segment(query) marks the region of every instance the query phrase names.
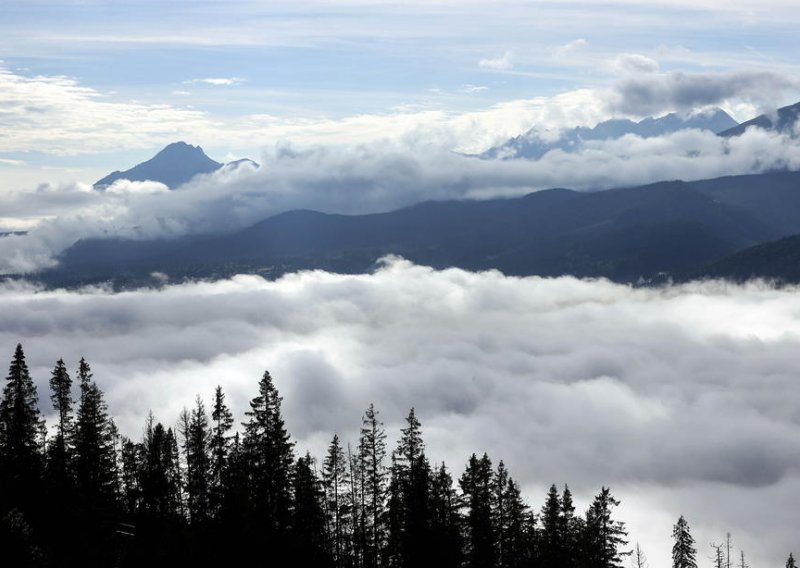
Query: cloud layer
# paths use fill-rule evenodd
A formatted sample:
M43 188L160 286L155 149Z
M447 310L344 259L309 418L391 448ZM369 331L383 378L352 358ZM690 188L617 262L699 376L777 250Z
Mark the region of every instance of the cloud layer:
M240 167L201 177L175 191L165 191L161 184L120 182L102 194L83 185L43 186L32 192L12 192L0 196L0 207L8 217L45 219L27 235L0 238L0 273L25 272L53 264L56 254L82 237L113 236L136 238L168 237L185 234L233 231L285 210L305 208L332 213L363 213L384 211L432 199L454 199L517 196L544 188L559 187L593 190L675 179L689 180L767 171L781 168L800 169L800 148L796 139L755 129L738 138L724 139L702 131L683 131L663 137L643 139L630 135L614 141L588 141L579 153L551 152L538 161L516 160L481 160L441 150L417 151L402 143L384 142L350 148L323 147L300 151L286 146L261 157L262 168Z
M440 272L395 260L373 275L343 276L317 272L289 275L273 283L248 275L214 283L199 283L115 294L94 288L78 292L40 291L19 283L0 287L0 343L10 358L15 342L23 341L44 402L47 376L55 360L62 356L73 366L81 355L88 357L124 434L139 436L148 409L170 424L197 393L209 398L216 384L222 384L240 417L263 369L272 371L284 396L287 424L301 446L320 454L334 431L353 440L364 407L374 401L394 437L412 404L421 416L431 455L460 471L469 452L485 450L508 463L537 508L549 482L569 483L584 504L601 484L609 484L624 503L621 515L629 521L632 537L641 541L654 568L668 567L670 526L681 512L689 517L699 544L718 540L729 529L755 566L780 565L795 542L795 508L789 496L800 490L800 422L797 415L796 354L800 345L799 290L709 283L657 290L639 290L602 281L505 277L496 273Z

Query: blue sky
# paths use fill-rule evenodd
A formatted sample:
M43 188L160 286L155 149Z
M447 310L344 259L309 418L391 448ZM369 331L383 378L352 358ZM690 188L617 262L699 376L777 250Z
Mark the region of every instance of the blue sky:
M3 1L0 10L0 77L16 86L0 91L0 181L4 186L29 187L40 181L77 180L87 182L111 168L124 168L147 157L167 142L181 138L202 145L218 159L253 156L278 144L349 144L403 136L464 150L475 150L536 125L548 128L590 123L621 113L604 107L605 90L623 77L646 74L652 77L678 72L702 74L759 70L795 81L794 86L765 87L759 97L734 92L719 103L742 120L765 106L794 102L798 95L800 38L796 32L800 18L791 1L605 1L384 2L376 0L296 2ZM419 133L434 124L435 136ZM654 113L683 110L664 107Z

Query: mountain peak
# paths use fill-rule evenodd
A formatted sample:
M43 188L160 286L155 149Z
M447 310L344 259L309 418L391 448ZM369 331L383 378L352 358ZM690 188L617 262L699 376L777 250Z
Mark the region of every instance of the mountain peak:
M95 183L93 188L102 190L120 179L127 179L131 181L155 181L163 183L173 189L188 182L197 175L210 173L221 168L222 164L213 160L207 156L200 146L193 146L181 140L167 145L152 158L135 166L129 170L113 172Z

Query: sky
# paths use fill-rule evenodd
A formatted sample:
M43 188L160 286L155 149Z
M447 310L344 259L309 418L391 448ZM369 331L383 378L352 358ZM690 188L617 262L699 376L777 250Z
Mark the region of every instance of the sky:
M307 146L369 143L377 139L401 139L411 146L477 151L536 126L545 130L595 122L613 116L644 116L718 103L742 121L761 110L800 99L797 25L800 18L792 0L676 1L436 1L395 3L377 0L289 2L229 1L156 2L3 0L0 32L0 190L32 188L43 182L92 182L113 169L126 169L176 139L202 145L215 159L254 157L281 145ZM645 82L663 95L666 83L686 87L687 77L713 95L709 101L663 96L647 105L635 104L632 81Z
M592 191L670 179L697 179L800 167L800 145L791 135L751 131L730 141L702 131L587 143L578 153L552 152L540 160L481 160L468 156L534 128L542 136L616 117L639 118L720 106L740 121L800 100L800 15L795 0L411 1L25 1L0 0L0 231L26 230L28 234L0 237L0 275L23 273L54 265L60 252L81 238L107 236L146 238L231 231L295 207L349 214L382 211L431 199L507 197L556 186ZM146 411L171 424L182 407L222 383L240 414L264 368L270 368L285 398L287 422L300 446L320 454L335 430L352 440L365 405L375 402L394 436L410 406L416 406L433 456L459 472L471 451L485 451L507 463L537 509L550 482L569 483L584 506L604 483L623 501L619 514L646 551L652 568L667 568L672 523L684 513L696 533L701 567L710 564L705 546L730 531L755 568L781 566L796 540L800 461L796 358L800 334L799 290L709 283L642 291L600 280L512 278L493 273L435 271L393 259L373 275L346 276L311 271L269 283L253 276L116 293L100 288L47 292L20 281L0 284L0 351L23 341L42 394L54 360L88 358L124 433L137 437ZM118 182L101 194L90 185L113 170L128 169L177 139L200 145L218 162L249 156L262 166L219 170L173 191L156 182Z

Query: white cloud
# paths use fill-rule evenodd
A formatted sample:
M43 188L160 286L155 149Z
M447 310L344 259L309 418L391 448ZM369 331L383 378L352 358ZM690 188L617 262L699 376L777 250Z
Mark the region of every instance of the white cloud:
M569 58L586 50L590 45L588 41L582 38L578 38L567 43L555 49L554 54L556 58L561 59Z
M435 271L396 260L373 275L293 274L272 283L250 275L219 282L167 286L155 275L156 289L114 294L103 290L41 291L19 283L0 285L0 343L9 358L17 341L23 342L44 402L49 369L62 356L73 368L80 356L87 356L125 435L139 436L144 416L152 408L157 418L172 424L197 393L209 398L216 384L222 384L240 418L264 368L271 370L283 395L288 426L301 445L320 455L334 430L353 440L364 407L374 401L394 438L409 407L416 406L432 458L446 460L457 476L471 451L488 451L494 460L504 459L538 508L550 482L569 483L583 505L603 483L624 501L621 511L634 539L642 542L654 568L669 567L670 526L681 512L689 518L698 542L716 541L729 530L755 566L781 565L796 537L794 496L800 488L800 432L796 417L796 354L800 346L800 291L755 284L744 286L709 283L662 289L636 289L603 281L504 277L496 272Z
M313 209L331 213L361 213L385 211L432 199L479 199L503 196L516 196L551 187L569 187L581 190L628 186L672 179L692 180L781 169L800 170L800 156L797 139L756 129L728 140L704 131L683 131L662 137L643 139L632 135L609 141L588 141L579 152L552 151L539 160L480 160L431 147L427 152L408 149L420 144L376 143L357 147L300 149L281 147L259 159L262 168L226 168L210 176L202 176L176 191L164 191L161 186L127 184L114 192L94 192L87 186L41 186L37 191L0 194L0 210L22 219L49 213L54 215L24 236L0 239L0 273L27 271L54 263L54 256L80 238L105 235L135 238L159 238L185 234L230 231L250 225L268 216L292 209Z
M194 79L183 82L189 84L205 84L215 86L231 86L243 83L245 80L238 77L219 77L215 78L206 78Z
M511 51L506 51L502 56L494 58L484 58L479 61L479 66L482 67L496 70L505 71L513 69L514 67L512 60L513 55Z
M461 92L468 93L476 93L486 91L490 88L482 85L464 84L460 89Z
M655 59L639 54L629 53L619 55L612 60L610 66L613 71L618 74L637 74L654 73L659 70L659 63Z
M17 167L24 166L28 163L22 160L12 159L8 159L0 158L0 166L8 166Z

